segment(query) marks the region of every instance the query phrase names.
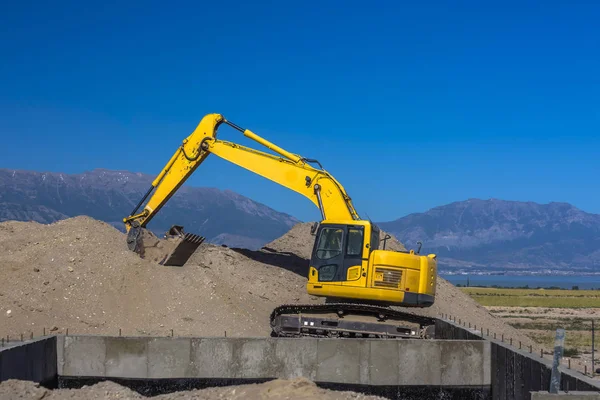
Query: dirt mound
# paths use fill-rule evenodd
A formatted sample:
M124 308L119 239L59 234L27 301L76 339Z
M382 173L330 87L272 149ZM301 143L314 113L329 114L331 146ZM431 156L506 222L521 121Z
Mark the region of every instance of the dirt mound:
M32 332L38 337L43 331L63 334L68 327L70 333L115 334L121 328L124 335L140 334L167 335L172 328L177 335L222 336L226 330L229 336L261 336L270 334L269 315L279 303L316 301L305 293L304 285L305 279L296 273L251 259L234 250L212 245L202 245L194 259L184 267L166 267L141 259L126 248L125 235L110 225L85 217L75 217L47 225L35 223L11 222L0 223L0 268L3 278L0 282L0 334L14 337Z
M159 395L151 398L158 400L181 400L192 399L215 400L225 399L234 400L250 399L265 400L307 400L311 399L338 400L362 399L367 400L383 400L382 397L364 395L352 392L321 389L314 382L301 378L290 380L274 380L259 384L249 384L236 386L218 387ZM91 386L85 386L80 389L65 389L49 390L29 381L8 380L0 384L0 400L11 400L17 398L23 398L35 400L75 400L84 399L88 400L103 399L143 399L148 398L127 388L110 381L101 382Z
M287 234L265 246L260 252L202 244L184 267L165 267L140 258L126 248L125 235L110 225L87 217L77 217L46 225L36 223L0 222L0 268L3 278L0 282L0 336L40 335L45 327L47 332L62 333L68 328L70 333L115 334L121 329L123 335L145 334L166 335L173 329L175 335L220 336L226 332L230 336L265 336L270 334L269 319L271 311L279 305L290 303L323 303L323 299L308 296L305 286L308 266L314 236L310 235L310 223L297 224ZM446 314L517 341L533 345L530 339L491 314L467 295L443 279L438 278L436 303L428 309L403 309L410 312L436 317ZM387 248L398 250L405 248L394 238L387 241Z

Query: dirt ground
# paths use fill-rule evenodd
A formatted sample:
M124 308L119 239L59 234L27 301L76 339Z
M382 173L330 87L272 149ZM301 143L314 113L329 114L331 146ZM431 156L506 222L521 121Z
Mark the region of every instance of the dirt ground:
M310 223L297 224L287 234L265 246L261 252L203 244L183 267L165 267L140 258L127 249L124 234L108 224L81 215L47 225L29 222L0 222L0 267L4 276L0 283L0 335L16 337L50 333L70 333L93 334L117 334L120 328L123 335L169 335L172 328L175 335L222 336L227 331L227 336L265 336L270 333L269 316L275 306L287 303L322 303L323 299L307 295L305 287L308 262L314 238L310 233ZM436 317L444 314L532 345L530 339L495 316L445 280L438 277L436 303L428 309L404 309L410 312ZM386 243L389 249L405 248L393 238Z
M308 263L314 237L310 235L310 223L297 224L287 234L267 245L260 252L203 244L184 267L165 267L140 258L126 248L125 235L110 225L87 217L81 216L46 225L29 222L0 222L0 269L3 278L0 282L0 337L40 336L45 333L94 334L117 335L121 329L122 335L164 335L191 336L235 336L268 336L270 332L269 317L272 310L279 305L289 303L324 303L323 299L307 295L305 287ZM527 345L537 346L528 336L510 326L443 279L438 279L435 305L426 309L404 309L411 312L434 317L446 314L461 322L489 330ZM390 249L404 249L394 238L386 243Z
M107 224L82 215L47 225L29 222L0 222L0 266L3 278L0 282L0 333L1 337L38 336L50 333L95 334L117 334L120 328L123 335L169 335L172 328L175 335L222 336L226 331L228 336L266 336L270 334L269 315L276 306L287 303L323 303L322 299L307 295L305 287L308 261L314 237L310 235L310 223L298 224L285 235L269 244L260 252L203 244L184 267L165 267L140 258L127 249L124 234ZM438 279L436 304L429 309L407 309L412 312L432 316L444 313L519 340L519 333L443 279ZM404 249L394 238L387 242L387 248Z
M562 361L563 365L569 365L569 359L572 367L584 372L587 365L587 372L592 372L592 329L591 322L597 319L600 312L600 308L566 308L486 306L490 312L532 339L547 349L553 347L557 328L565 329L564 355ZM596 349L600 348L600 339L596 333L594 340ZM595 359L596 366L600 364L596 350ZM599 326L595 326L596 332Z
M269 316L273 308L282 303L296 302L309 303L318 301L307 295L304 289L305 278L287 269L254 260L254 253L249 252L245 255L232 249L203 244L185 267L165 267L143 260L127 249L124 234L107 224L85 217L76 217L48 225L18 222L0 223L0 266L3 278L0 282L0 333L3 337L25 335L41 336L45 327L47 333L64 333L68 327L70 333L101 334L117 334L120 328L123 335L168 335L172 328L175 335L221 336L227 331L228 336L262 336L270 334ZM284 256L284 260L269 258L270 262L285 262L290 256Z
M329 400L385 400L381 397L363 395L359 393L351 392L327 390L319 388L312 382L303 378L298 378L293 380L275 380L260 384L253 384L177 392L175 393L159 395L151 398L158 400L189 400L193 399L204 400L240 400L244 399L269 400L310 400L314 399ZM113 382L103 382L79 389L66 389L48 390L32 382L25 381L9 380L0 384L0 400L26 399L37 400L65 400L136 399L144 399L148 398Z

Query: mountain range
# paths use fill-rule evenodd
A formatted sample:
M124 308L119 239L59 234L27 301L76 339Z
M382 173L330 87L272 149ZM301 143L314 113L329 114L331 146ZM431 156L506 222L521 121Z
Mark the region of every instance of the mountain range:
M409 248L415 248L418 241L423 242L422 253L437 253L440 267L445 270L494 271L515 270L522 271L553 270L586 271L600 270L600 215L587 213L569 204L555 202L547 204L489 199L469 199L433 208L425 212L411 214L393 221L377 223L381 228L395 236ZM111 224L119 229L124 230L122 218L130 213L149 187L153 177L138 173L98 169L80 174L66 174L0 169L0 221L10 220L33 221L48 223L76 215L87 215ZM203 235L212 243L256 249L282 235L300 221L292 216L275 210L231 191L183 185L147 227L160 235L173 224L183 225L186 231Z
M0 221L10 220L35 221L42 223L50 223L61 219L78 215L85 215L107 222L124 232L123 218L128 215L150 187L153 177L138 173L98 169L80 174L45 173L39 172L0 169ZM200 234L213 243L255 249L282 235L300 221L289 215L277 211L231 191L212 188L189 187L184 185L173 196L148 225L149 229L160 235L167 231L173 224L184 226L185 231Z
M495 269L502 270L515 269L592 270L600 269L600 215L587 213L569 204L555 202L543 204L492 199L486 200L470 199L434 208L426 212L411 214L391 222L378 223L383 229L393 234L406 245L413 247L416 241L423 242L423 250L437 254L442 265L456 267Z

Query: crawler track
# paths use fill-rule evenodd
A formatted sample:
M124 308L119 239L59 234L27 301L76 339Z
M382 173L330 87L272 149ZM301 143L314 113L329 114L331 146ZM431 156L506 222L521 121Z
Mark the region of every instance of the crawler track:
M317 305L282 305L274 309L270 317L270 322L272 329L272 336L279 337L359 337L382 338L428 338L433 337L434 318L425 317L391 309L386 307L365 304L347 303L330 303Z

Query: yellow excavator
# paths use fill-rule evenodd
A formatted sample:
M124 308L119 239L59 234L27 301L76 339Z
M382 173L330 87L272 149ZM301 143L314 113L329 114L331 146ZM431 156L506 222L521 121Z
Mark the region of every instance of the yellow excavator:
M273 310L270 319L273 336L301 337L305 336L328 337L424 338L433 336L434 319L398 310L392 306L411 307L429 307L434 303L437 273L437 260L434 254L420 255L420 250L394 251L385 249L385 238L381 249L380 229L370 221L360 218L343 186L323 168L319 162L287 151L252 132L229 121L220 114L207 114L196 128L182 143L130 215L124 218L129 249L143 257L148 246L157 246L157 241L145 227L193 172L212 154L304 195L319 208L322 220L312 226L311 232L315 239L308 270L307 292L311 295L325 298L325 304L296 304L282 305ZM167 245L162 256L156 259L160 264L170 266L183 266L205 238L201 236L184 232L182 226L173 226L165 235ZM275 153L271 154L217 138L217 130L221 124L226 124ZM152 195L141 211L138 209Z

